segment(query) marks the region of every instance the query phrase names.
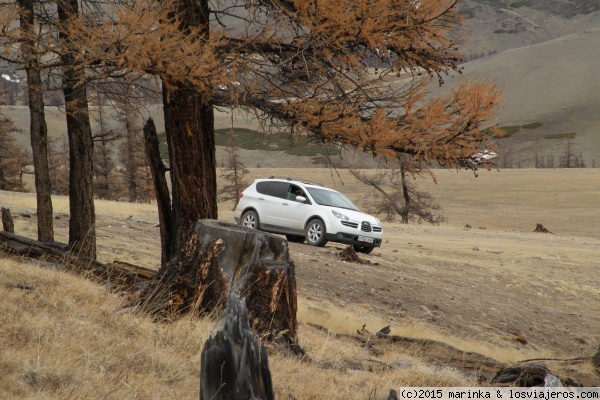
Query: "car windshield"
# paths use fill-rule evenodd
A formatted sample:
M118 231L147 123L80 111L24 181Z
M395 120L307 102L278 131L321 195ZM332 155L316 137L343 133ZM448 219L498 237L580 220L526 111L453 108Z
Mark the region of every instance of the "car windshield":
M326 206L335 207L353 210L358 210L356 206L346 197L342 194L338 192L334 191L307 187L308 191L314 200L317 204Z

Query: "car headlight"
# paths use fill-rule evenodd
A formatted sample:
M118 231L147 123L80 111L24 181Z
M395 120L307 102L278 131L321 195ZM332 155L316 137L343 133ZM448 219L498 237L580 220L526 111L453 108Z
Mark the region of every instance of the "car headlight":
M334 210L332 210L333 215L337 218L341 220L347 221L350 219L347 216L341 213Z

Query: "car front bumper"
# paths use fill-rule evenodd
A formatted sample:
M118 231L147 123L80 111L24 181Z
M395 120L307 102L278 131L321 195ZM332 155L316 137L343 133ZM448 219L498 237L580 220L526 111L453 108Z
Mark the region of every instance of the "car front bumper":
M336 233L327 233L325 236L328 241L361 246L380 247L382 242L382 238L375 238L371 236L354 234L342 232ZM358 240L360 236L368 237L374 241L370 242Z

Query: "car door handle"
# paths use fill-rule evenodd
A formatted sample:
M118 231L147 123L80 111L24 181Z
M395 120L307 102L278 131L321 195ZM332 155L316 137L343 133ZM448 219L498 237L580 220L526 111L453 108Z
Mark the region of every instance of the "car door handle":
M264 200L264 198L257 198L260 200Z
M288 205L290 204L285 202L283 203L281 204L283 205Z

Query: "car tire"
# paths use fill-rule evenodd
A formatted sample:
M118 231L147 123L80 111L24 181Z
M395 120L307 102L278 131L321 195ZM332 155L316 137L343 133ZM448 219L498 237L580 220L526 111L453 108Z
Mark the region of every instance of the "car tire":
M258 230L260 226L258 214L253 210L249 210L244 213L241 219L241 220L240 224L245 227L256 229Z
M288 242L297 243L302 243L305 241L305 237L301 236L293 235L286 235L286 240L287 238Z
M357 252L365 254L369 254L373 251L375 247L373 246L366 246L354 245L354 250Z
M327 243L326 234L326 230L325 225L322 220L318 219L312 219L306 226L305 232L305 236L306 240L309 245L322 247Z

